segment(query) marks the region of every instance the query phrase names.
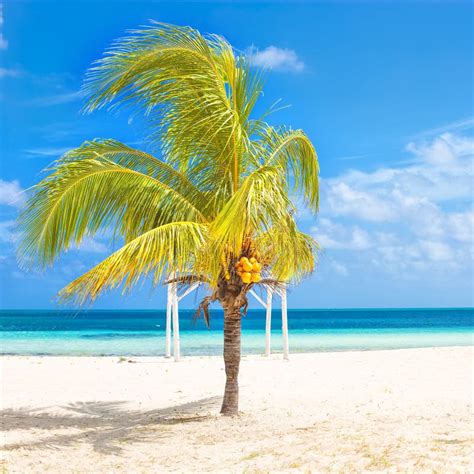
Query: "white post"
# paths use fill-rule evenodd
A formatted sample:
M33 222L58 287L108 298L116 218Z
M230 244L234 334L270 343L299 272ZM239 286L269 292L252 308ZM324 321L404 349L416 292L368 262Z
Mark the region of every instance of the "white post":
M266 315L266 333L265 356L269 356L271 352L271 320L272 302L273 290L269 285L267 288Z
M177 290L177 283L173 283L172 297L173 319L173 346L174 358L176 362L180 360L180 346L179 323L178 305Z
M283 348L283 355L284 359L289 360L289 352L288 329L287 305L286 285L284 286L281 292L281 302L282 324Z
M173 293L172 284L167 284L167 295L166 318L166 329L165 352L165 357L170 359L171 355L171 319L172 305Z

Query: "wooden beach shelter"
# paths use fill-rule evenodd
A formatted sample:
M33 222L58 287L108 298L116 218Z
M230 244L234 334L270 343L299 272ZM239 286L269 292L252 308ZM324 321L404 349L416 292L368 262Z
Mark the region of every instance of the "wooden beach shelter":
M173 337L173 356L176 362L180 360L179 310L179 302L198 287L198 282L192 285L182 293L178 295L178 285L176 282L167 284L166 328L165 357L171 358L171 340ZM282 326L283 348L283 356L287 361L289 357L288 324L287 309L287 298L286 285L280 289L274 290L269 286L265 285L266 291L266 302L252 290L248 291L266 310L266 325L265 356L269 356L271 352L271 329L272 303L274 291L280 296L281 300Z

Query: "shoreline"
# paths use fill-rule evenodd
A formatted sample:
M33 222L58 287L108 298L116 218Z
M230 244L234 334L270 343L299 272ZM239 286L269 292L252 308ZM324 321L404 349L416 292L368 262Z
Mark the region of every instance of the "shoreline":
M418 350L468 348L474 348L474 340L472 344L461 344L428 346L421 346L394 348L389 347L383 348L339 349L341 350L334 349L314 351L298 351L290 352L290 357L295 356L313 354L349 353L374 352L385 352ZM107 358L132 358L137 360L142 359L146 360L153 359L168 361L174 361L173 355L167 358L163 355L144 355L122 354L85 355L71 354L30 354L0 353L0 360L3 358L51 358L55 359L60 358L96 358L100 359ZM255 360L260 359L274 360L283 357L283 352L276 351L267 356L263 353L255 353L241 354L241 359ZM195 354L191 355L181 354L180 362L186 359L218 358L222 358L222 354L198 355Z
M1 400L3 436L3 465L7 472L197 472L241 472L247 470L279 471L360 472L365 470L444 471L448 464L454 472L468 472L474 467L470 458L472 442L472 375L474 350L473 346L370 351L294 353L287 362L279 353L268 357L251 355L242 357L240 376L241 416L229 419L218 415L224 387L224 365L221 356L186 356L179 362L161 357L132 358L135 363L119 362L118 357L4 356L0 358L2 385Z

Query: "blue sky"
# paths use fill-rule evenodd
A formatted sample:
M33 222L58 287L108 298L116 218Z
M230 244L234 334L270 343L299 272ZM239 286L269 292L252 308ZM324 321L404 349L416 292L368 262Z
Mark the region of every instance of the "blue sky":
M270 122L304 129L316 145L321 165L321 211L317 219L300 208L300 226L314 235L323 248L315 275L290 291L290 307L402 307L473 306L473 163L474 157L472 2L415 2L233 3L38 1L13 1L3 2L0 26L0 159L0 305L4 308L55 308L54 295L65 284L105 257L109 251L106 240L89 239L78 249L70 251L47 274L24 273L16 267L14 219L23 200L21 192L41 179L41 170L67 150L95 137L114 138L141 148L146 132L140 119L129 120L128 113L81 115L80 86L85 70L115 38L151 19L196 27L201 31L222 34L239 50L253 53L254 62L270 69L262 102L267 106L279 98L290 107L272 116ZM165 303L162 290L152 291L146 284L124 299L117 293L107 294L94 305L98 308L162 308ZM183 303L191 308L197 300L189 296Z

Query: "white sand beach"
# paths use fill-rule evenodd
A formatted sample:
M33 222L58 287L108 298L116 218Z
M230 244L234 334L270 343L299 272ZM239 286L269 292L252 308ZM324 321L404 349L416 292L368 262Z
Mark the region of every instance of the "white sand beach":
M473 347L360 352L294 354L288 362L276 355L271 357L244 357L241 367L241 415L235 419L218 416L224 382L223 362L220 357L186 357L178 363L160 358L134 358L132 362L120 362L118 357L2 357L1 362L2 455L3 473L40 473L257 472L469 472L473 471L472 443Z

